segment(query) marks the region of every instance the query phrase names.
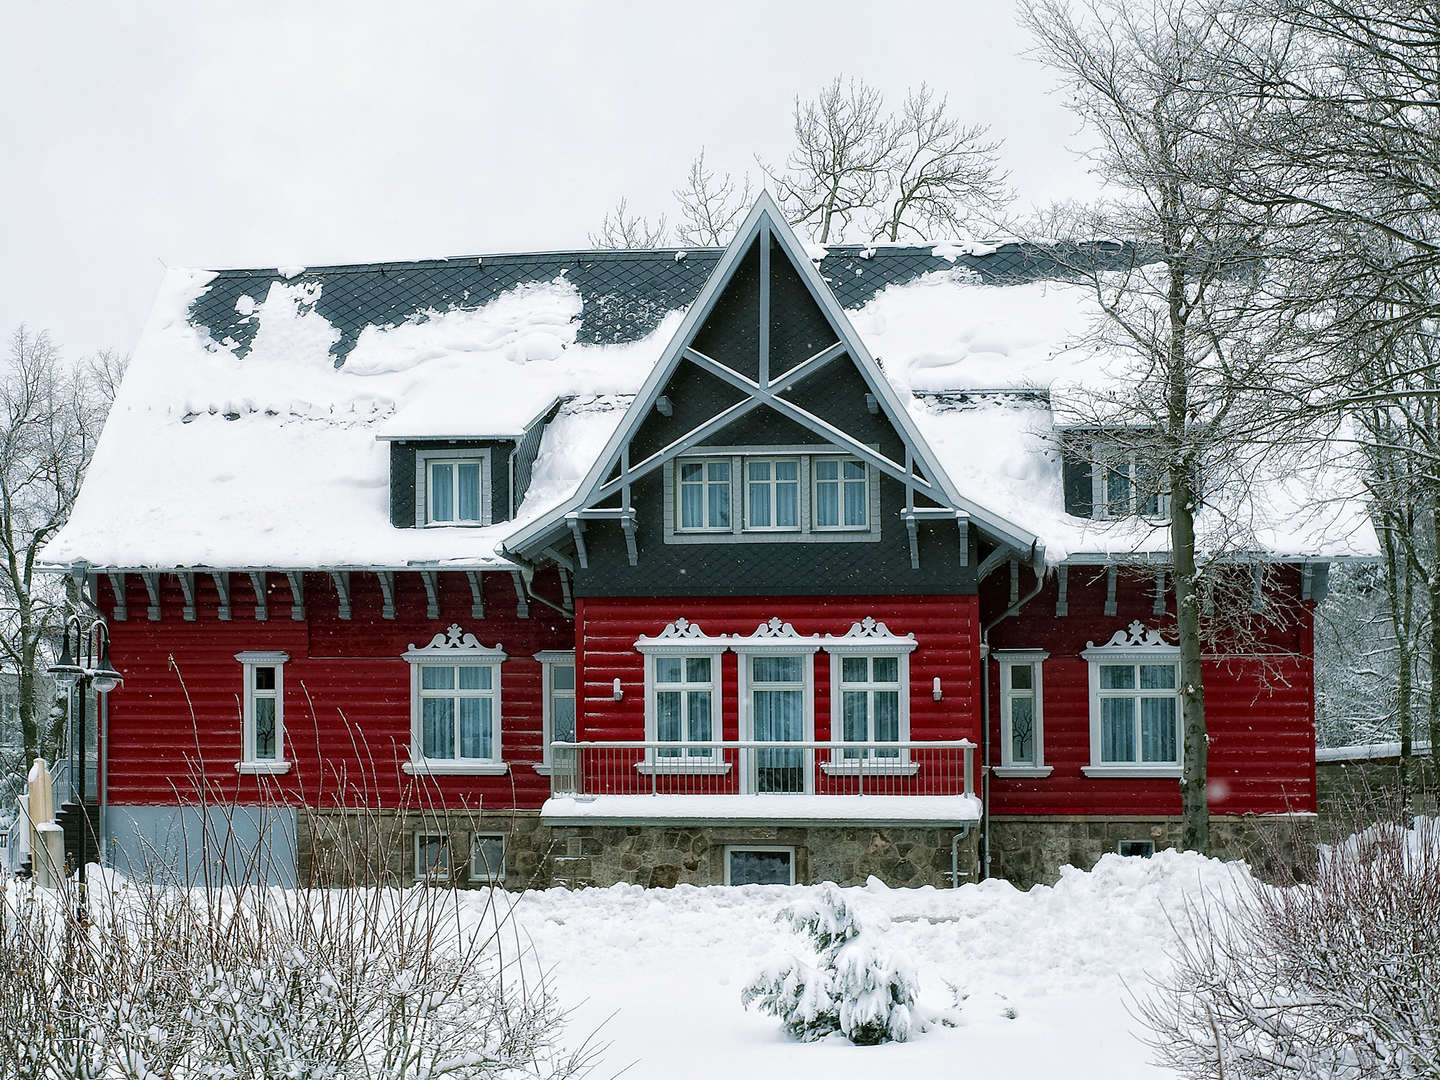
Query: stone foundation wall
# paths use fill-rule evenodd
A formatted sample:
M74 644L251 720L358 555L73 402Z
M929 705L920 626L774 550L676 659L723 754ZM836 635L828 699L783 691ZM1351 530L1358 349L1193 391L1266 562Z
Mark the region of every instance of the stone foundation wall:
M1378 816L1387 816L1400 811L1401 772L1399 757L1317 763L1317 792L1319 810L1327 840L1349 834ZM1413 813L1436 813L1440 805L1440 776L1435 767L1433 758L1418 755L1410 758L1409 783L1411 794L1409 811Z
M1156 851L1179 846L1182 825L1179 816L1098 817L1054 815L992 817L990 824L991 876L1004 878L1021 889L1057 882L1060 866L1068 864L1087 871L1105 854L1117 852L1121 841L1152 841ZM1292 869L1317 839L1318 820L1313 814L1211 816L1211 853L1221 859L1244 859L1263 877L1279 881L1291 876Z
M651 887L672 887L678 884L712 885L725 884L725 848L730 845L794 847L796 881L803 884L833 881L843 885L862 885L872 875L895 887L950 886L951 842L959 830L887 826L837 827L697 824L683 826L581 825L552 827L556 842L553 862L555 883L576 886L628 883ZM958 862L962 882L977 880L977 834L974 829L958 843Z

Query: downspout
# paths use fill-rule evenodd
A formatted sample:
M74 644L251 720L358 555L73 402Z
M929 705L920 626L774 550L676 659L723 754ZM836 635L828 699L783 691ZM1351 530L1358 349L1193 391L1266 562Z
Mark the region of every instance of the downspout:
M988 658L990 654L989 632L1001 622L1020 613L1023 608L1042 591L1045 583L1043 547L1036 544L1031 547L1029 564L1036 578L1035 587L989 622L983 623L980 643L982 716L981 735L982 763L981 789L982 809L980 841L981 855L981 880L990 879L990 819L991 755Z
M515 562L520 568L520 576L528 599L533 600L561 614L565 618L573 621L574 613L536 593L533 588L533 577L538 568L535 563L518 555L502 546L503 555Z
M99 818L97 833L97 860L103 865L110 865L108 846L108 708L109 694L99 694L98 760Z

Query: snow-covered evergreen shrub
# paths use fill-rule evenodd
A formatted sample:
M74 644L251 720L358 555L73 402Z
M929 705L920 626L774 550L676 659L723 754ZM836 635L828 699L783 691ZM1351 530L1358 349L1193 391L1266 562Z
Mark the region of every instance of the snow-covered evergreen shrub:
M803 1041L812 1041L838 1031L857 1044L868 1045L891 1041L906 1041L922 1028L916 1006L918 983L912 964L884 945L877 931L866 926L838 887L826 884L786 908L779 917L808 939L811 948L803 955L792 955L767 962L742 991L742 1005L778 1017L789 1034Z

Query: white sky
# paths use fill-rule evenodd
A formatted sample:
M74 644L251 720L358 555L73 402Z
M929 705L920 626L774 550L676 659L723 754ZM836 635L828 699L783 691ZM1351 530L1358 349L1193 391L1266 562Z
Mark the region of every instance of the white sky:
M1082 141L1043 69L1019 54L1028 47L1008 0L833 0L824 4L624 2L580 6L540 0L229 4L124 2L76 5L6 0L0 17L0 334L22 322L50 330L71 357L108 345L128 352L147 313L162 265L265 266L577 247L622 192L643 213L667 212L692 154L703 145L713 166L754 172L753 155L776 161L788 150L792 103L840 73L864 77L895 102L923 79L946 94L960 118L991 124L1023 204L1093 194L1094 185L1073 151Z

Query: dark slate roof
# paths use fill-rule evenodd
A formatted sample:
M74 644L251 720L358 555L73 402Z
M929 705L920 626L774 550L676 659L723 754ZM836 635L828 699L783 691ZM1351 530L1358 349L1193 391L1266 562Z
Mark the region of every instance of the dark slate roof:
M237 313L236 302L244 294L261 303L273 282L322 283L315 309L341 333L332 351L338 368L367 325L398 325L425 311L479 307L521 284L551 281L562 275L579 290L583 305L577 338L580 342L606 344L638 340L653 331L667 313L691 303L723 252L720 248L663 248L492 255L434 260L308 267L288 278L275 269L223 270L191 307L191 321L206 328L216 341L234 341L238 356L247 352L258 323ZM843 307L859 308L887 285L902 284L927 273L954 268L970 269L982 283L999 285L1067 276L1051 251L1009 242L983 254L957 254L953 259L934 255L934 245L866 247L851 245L829 247L819 269Z

